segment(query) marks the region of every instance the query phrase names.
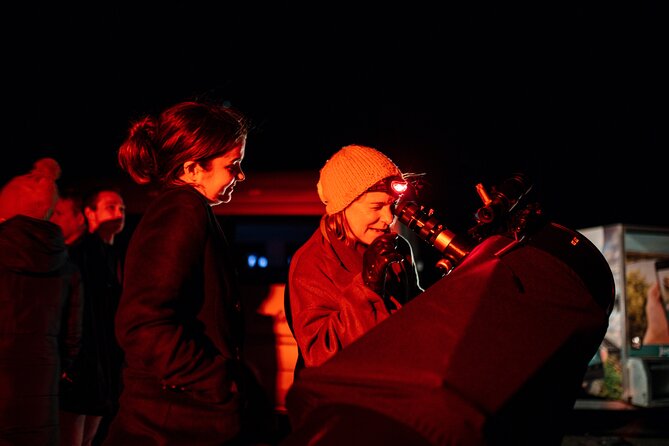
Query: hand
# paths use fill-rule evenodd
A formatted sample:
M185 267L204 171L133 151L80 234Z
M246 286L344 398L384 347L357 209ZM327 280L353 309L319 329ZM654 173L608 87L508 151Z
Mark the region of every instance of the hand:
M386 275L388 271L388 266L394 263L400 264L405 260L405 256L398 252L400 237L397 233L387 233L380 236L369 245L363 256L363 265L362 276L364 284L379 295L383 296L386 280Z

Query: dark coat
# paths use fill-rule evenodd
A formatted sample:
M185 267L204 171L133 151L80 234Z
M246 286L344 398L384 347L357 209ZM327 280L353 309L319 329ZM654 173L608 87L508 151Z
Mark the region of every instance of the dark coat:
M23 216L15 216L0 224L0 443L7 439L12 445L52 445L58 442L58 385L61 367L67 367L78 353L80 342L83 299L78 269L70 262L60 227L50 222Z
M86 233L68 248L71 259L79 268L82 274L85 297L83 320L82 347L80 353L72 366L67 371L69 380L62 383L60 402L61 409L75 413L100 416L111 415L116 411L121 388L121 369L123 361L122 352L116 341L114 330L114 318L121 293L122 254L118 250L116 246L107 244L96 234Z
M116 318L117 338L125 354L126 364L123 375L124 386L119 411L112 424L105 444L160 444L161 439L172 445L182 444L197 445L221 444L237 435L240 429L239 391L241 386L238 380L242 325L240 301L236 285L236 272L228 244L211 207L200 193L188 186L169 189L159 196L148 208L134 232L127 250L123 291Z

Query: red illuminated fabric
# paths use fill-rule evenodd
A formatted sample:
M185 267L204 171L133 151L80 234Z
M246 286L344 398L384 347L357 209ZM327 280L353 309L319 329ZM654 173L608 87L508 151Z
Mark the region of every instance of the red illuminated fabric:
M305 363L307 367L319 365L350 344L390 315L381 297L365 286L361 277L363 248L358 251L337 240L331 244L326 241L318 229L311 237L293 256L289 273L289 296L294 334Z

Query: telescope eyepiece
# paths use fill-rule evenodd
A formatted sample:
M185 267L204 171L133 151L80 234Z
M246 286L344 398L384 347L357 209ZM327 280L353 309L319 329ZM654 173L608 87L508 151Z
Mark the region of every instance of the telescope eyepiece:
M470 252L471 248L470 243L455 234L446 228L434 215L434 211L424 207L412 201L405 201L397 203L393 211L399 221L413 231L423 240L431 246L435 247L444 256L445 262L436 265L447 273L453 268L460 263L465 256Z

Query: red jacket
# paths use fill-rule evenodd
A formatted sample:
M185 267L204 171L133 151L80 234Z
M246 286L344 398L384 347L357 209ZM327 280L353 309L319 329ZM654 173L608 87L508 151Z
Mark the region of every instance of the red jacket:
M293 332L306 367L316 366L321 364L357 339L391 314L380 296L364 285L361 274L363 257L365 246L350 247L331 236L332 243L327 242L319 228L302 247L298 248L291 261L286 298L289 308Z

